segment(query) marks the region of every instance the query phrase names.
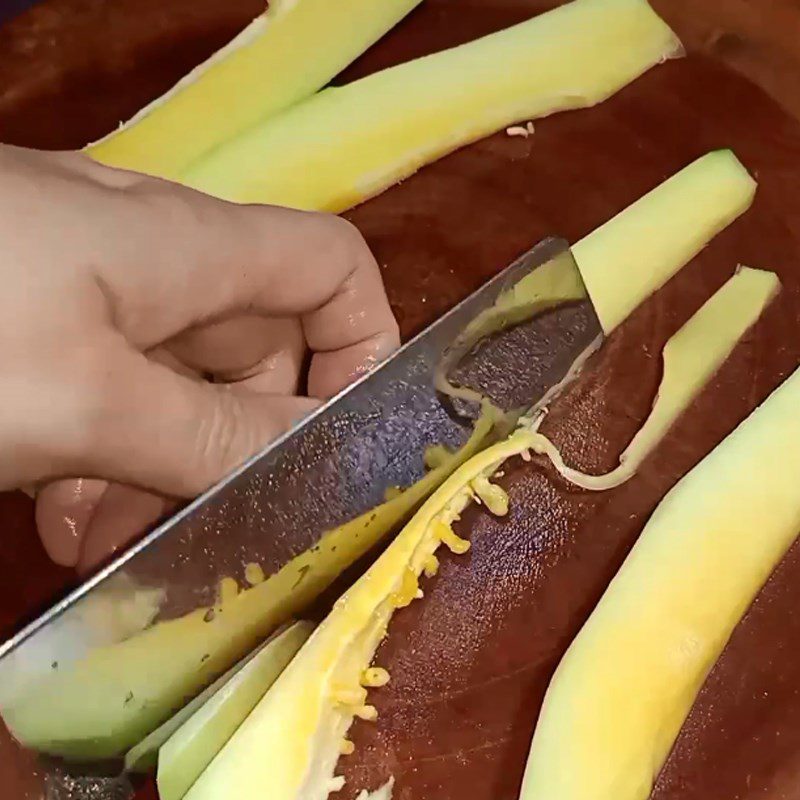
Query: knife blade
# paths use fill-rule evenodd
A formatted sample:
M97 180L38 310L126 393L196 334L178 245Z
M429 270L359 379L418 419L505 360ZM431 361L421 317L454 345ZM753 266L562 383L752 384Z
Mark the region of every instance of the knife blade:
M43 752L91 764L82 770L91 774L98 762L120 756L245 653L233 651L203 683L153 716L153 703L136 717L138 705L121 696L112 701L125 709L92 708L93 698L69 697L70 688L85 687L92 657L127 641L155 622L173 619L216 602L222 577L245 583L248 565L257 564L266 576L273 575L298 555L313 550L325 533L381 504L389 487L408 486L424 475L422 452L432 443L458 448L468 439L478 400L489 398L515 421L521 413L549 401L602 340L602 330L567 243L552 237L540 243L355 384L115 560L92 579L0 647L0 715L23 742ZM121 719L116 739L101 737L91 726L110 714ZM52 719L35 717L31 711L52 690ZM153 663L172 657L167 653L152 653Z

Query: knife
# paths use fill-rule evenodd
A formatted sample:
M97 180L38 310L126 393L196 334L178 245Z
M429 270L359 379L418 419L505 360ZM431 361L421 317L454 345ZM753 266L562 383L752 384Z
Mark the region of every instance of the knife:
M459 448L468 440L482 400L504 411L507 429L523 414L550 402L602 340L602 329L566 241L552 237L537 245L379 366L111 563L102 571L0 647L0 716L23 743L42 753L81 764L59 790L48 789L48 796L70 799L75 774L97 774L162 723L256 645L234 639L222 658L205 663L205 652L188 675L174 675L182 688L174 697L138 697L113 685L116 676L136 668L131 652L156 686L160 672L176 671L183 640L176 634L159 653L158 637L141 638L141 632L207 607L210 621L225 585L236 595L236 584L257 583L247 571L272 575L304 553L312 553L327 533L383 504L388 489L412 484L424 476L423 453L430 444ZM115 652L128 653L114 669ZM95 784L93 798L106 796ZM52 767L49 781L63 770Z

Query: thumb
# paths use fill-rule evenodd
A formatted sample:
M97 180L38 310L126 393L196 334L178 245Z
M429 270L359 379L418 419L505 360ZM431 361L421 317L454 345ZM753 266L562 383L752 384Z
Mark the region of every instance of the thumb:
M317 401L306 398L259 394L234 385L215 385L190 379L123 346L122 352L113 359L91 412L86 445L78 456L73 474L91 475L134 485L172 496L193 497L201 493L287 430L319 405Z

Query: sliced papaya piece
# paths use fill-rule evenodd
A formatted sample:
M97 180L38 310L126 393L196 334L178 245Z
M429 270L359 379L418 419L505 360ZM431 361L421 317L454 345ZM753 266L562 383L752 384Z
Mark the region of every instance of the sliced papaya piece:
M128 752L125 757L124 764L125 771L129 773L146 773L154 770L158 763L158 752L167 740L223 687L227 684L276 638L284 633L286 629L277 629L271 637L255 650L242 659L185 706Z
M800 468L800 377L799 370L670 492L655 511L640 538L560 664L547 693L535 733L521 796L522 800L646 800L701 687L746 610L800 531L800 493L796 487Z
M116 131L86 149L92 158L108 165L174 179L194 160L251 126L314 94L418 5L422 0L270 0L268 9L228 45L182 79L172 90L152 103Z
M180 800L265 694L311 634L314 626L306 622L298 622L272 638L240 670L213 693L168 739L158 751L158 772L157 783L160 800Z
M638 306L662 286L705 247L709 241L749 208L755 195L756 183L731 150L722 150L708 154L694 162L574 245L573 252L605 332L610 333Z
M608 474L598 476L589 475L566 466L556 447L543 436L533 450L546 454L563 477L576 486L595 491L602 491L617 487L633 477L644 460L656 447L678 418L691 404L728 357L741 338L758 319L780 289L780 281L774 273L744 267L740 267L732 278L702 306L700 310L668 341L663 350L663 375L652 410L646 421L621 456L619 466Z
M368 689L377 684L369 665L395 610L406 606L419 596L419 575L433 567L434 553L442 543L458 554L468 551L469 543L456 535L450 527L473 496L472 483L487 479L505 459L528 450L536 434L523 430L468 460L433 494L369 570L339 600L289 666L186 795L187 800L214 800L228 793L244 800L259 798L268 793L271 800L321 800L343 786L343 778L333 775L340 755L353 750L345 735L355 717L370 721L376 717L375 708L368 704Z
M644 0L577 0L511 28L455 48L384 70L340 88L331 88L240 134L193 164L183 175L183 182L210 194L241 203L268 203L311 210L341 211L377 194L433 160L518 121L597 104L667 58L681 52L680 41Z

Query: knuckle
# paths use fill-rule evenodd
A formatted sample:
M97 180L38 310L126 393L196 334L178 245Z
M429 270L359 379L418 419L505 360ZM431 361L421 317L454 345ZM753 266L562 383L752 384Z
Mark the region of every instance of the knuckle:
M321 215L323 227L327 235L326 247L331 248L342 260L355 266L366 261L371 263L372 259L371 252L362 234L354 224L343 218L333 215Z
M138 194L144 206L151 212L154 217L162 222L165 228L180 231L195 228L201 228L209 222L207 218L210 210L205 203L200 202L190 193L182 191L178 187L162 181L151 180L140 185Z
M217 199L181 185L158 179L146 177L129 193L138 198L149 220L154 221L161 236L167 237L167 243L186 242L186 236L192 236L198 246L204 245L210 232L224 230L231 223L231 206Z

